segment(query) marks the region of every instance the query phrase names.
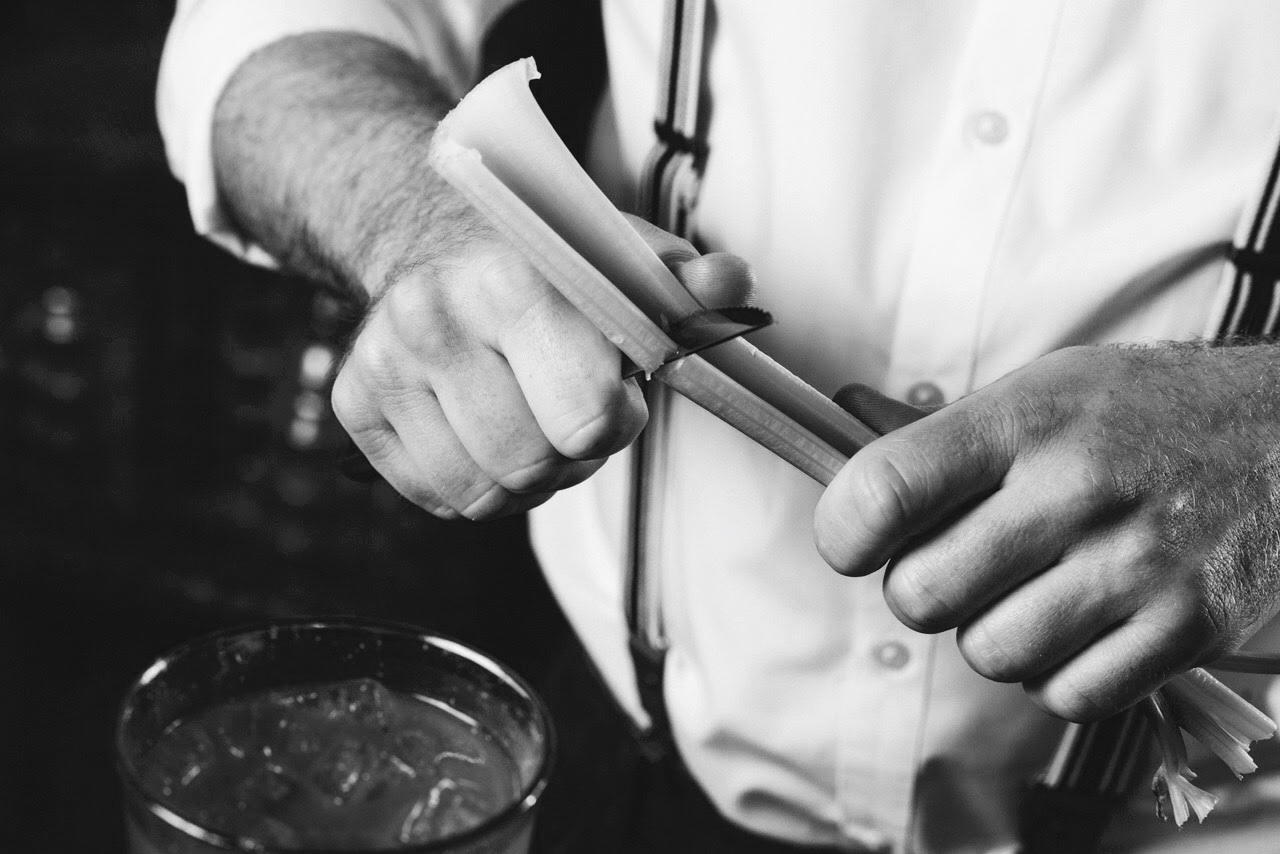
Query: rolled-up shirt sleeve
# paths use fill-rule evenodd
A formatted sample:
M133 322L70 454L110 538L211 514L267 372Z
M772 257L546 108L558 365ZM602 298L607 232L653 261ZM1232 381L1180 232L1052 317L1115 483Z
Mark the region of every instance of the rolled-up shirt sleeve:
M342 31L359 33L385 41L426 62L436 77L458 98L474 83L479 71L480 44L486 28L511 0L306 0L180 0L167 38L159 72L157 95L157 114L170 168L186 187L190 214L196 231L242 258L269 267L276 263L262 248L236 229L221 203L215 179L212 146L213 117L218 98L234 72L251 53L285 37L307 32Z

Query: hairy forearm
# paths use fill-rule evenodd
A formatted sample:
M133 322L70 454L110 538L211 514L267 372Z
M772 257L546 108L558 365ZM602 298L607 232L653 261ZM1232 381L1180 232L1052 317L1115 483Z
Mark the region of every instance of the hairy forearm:
M219 190L236 224L294 273L374 295L405 270L422 265L445 250L475 221L463 202L426 166L427 145L437 122L452 102L423 66L391 45L354 33L313 33L283 39L251 55L231 78L216 107L213 136L214 161Z

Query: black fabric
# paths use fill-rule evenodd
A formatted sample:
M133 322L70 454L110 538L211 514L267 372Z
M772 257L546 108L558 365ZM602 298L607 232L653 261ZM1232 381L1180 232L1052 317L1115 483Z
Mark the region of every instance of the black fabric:
M1267 321L1274 298L1277 284L1276 280L1268 275L1253 275L1244 310L1241 314L1240 321L1233 333L1234 337L1248 337L1269 336L1274 334L1274 330L1269 327Z
M882 435L924 417L929 412L882 394L871 387L861 384L853 383L842 387L833 396L833 400L842 408Z
M1273 158L1260 201L1245 246L1232 246L1228 253L1228 258L1234 268L1231 293L1216 336L1219 343L1229 343L1232 339L1241 337L1274 336L1276 331L1268 325L1267 320L1273 301L1280 273L1280 219L1275 217L1264 234L1263 229L1270 200L1275 196L1280 178L1280 151ZM1250 286L1246 294L1243 279L1247 274L1250 278ZM1239 311L1239 322L1233 326L1232 320ZM1242 299L1247 300L1242 310L1240 305Z
M836 849L792 845L745 831L722 817L691 776L674 750L663 751L660 759L651 761L635 736L630 721L617 706L577 641L564 649L539 688L552 713L558 736L558 757L552 780L540 807L531 854L822 854Z
M485 74L519 58L533 56L543 76L530 87L543 111L569 149L581 160L586 149L591 125L605 85L607 69L600 0L525 0L509 8L487 32L482 48L482 69Z

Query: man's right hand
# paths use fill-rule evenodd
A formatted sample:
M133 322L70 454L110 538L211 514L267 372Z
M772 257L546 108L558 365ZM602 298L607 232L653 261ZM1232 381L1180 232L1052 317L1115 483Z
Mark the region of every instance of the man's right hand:
M215 112L213 147L219 192L237 226L291 271L370 295L368 315L334 383L333 406L340 421L376 469L404 496L440 517L488 518L537 506L556 490L580 482L636 437L646 421L645 403L635 380L622 380L620 353L425 164L431 132L452 101L422 65L389 44L356 34L319 32L288 37L251 55L228 83ZM721 254L701 256L686 242L635 219L642 236L707 306L725 306L745 300L751 274L738 258Z
M595 471L607 456L631 443L646 422L646 408L636 381L621 379L619 352L512 247L492 232L468 238L454 258L420 266L388 285L372 308L335 381L332 404L340 421L376 469L404 496L437 516L482 519L524 510L545 501L555 490L578 483Z
M557 490L578 483L598 469L608 455L628 445L643 428L648 413L637 381L622 379L620 352L509 244L482 226L475 226L465 240L456 241L454 257L422 265L389 284L373 306L334 384L333 405L338 418L377 470L407 498L438 516L482 519L525 510L543 502ZM632 223L687 286L711 305L743 301L752 283L749 269L736 257L718 253L700 256L688 243L635 219Z

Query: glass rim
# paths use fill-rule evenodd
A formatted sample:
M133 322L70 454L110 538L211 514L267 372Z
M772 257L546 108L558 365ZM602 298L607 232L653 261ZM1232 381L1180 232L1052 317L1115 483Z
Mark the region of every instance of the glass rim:
M329 617L289 617L226 627L189 639L165 651L128 686L117 713L113 744L118 775L156 818L199 841L229 851L251 851L260 854L446 854L451 847L473 843L527 815L535 807L547 787L557 751L556 733L546 704L521 675L491 655L453 637L404 622L349 616ZM384 633L426 643L477 664L514 688L531 706L545 733L545 748L532 778L508 805L464 832L426 843L378 849L280 848L268 846L246 837L208 827L181 814L166 803L163 796L146 789L137 768L126 759L125 736L126 712L135 696L167 670L167 663L201 646L226 638L274 629L354 629Z

